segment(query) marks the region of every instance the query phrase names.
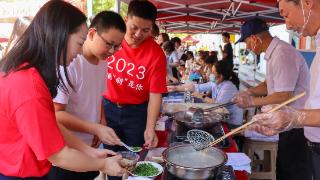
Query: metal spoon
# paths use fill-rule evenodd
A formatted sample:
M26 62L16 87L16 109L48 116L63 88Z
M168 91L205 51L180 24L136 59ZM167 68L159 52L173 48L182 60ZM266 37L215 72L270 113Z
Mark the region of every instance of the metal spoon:
M130 151L134 152L137 153L135 152L139 152L143 149L140 147L133 147L129 146L123 142L121 140L121 144Z

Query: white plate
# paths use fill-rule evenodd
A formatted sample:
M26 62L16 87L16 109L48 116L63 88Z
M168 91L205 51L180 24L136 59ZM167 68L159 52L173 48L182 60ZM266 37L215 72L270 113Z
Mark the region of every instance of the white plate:
M158 173L156 175L152 176L140 176L141 177L155 178L156 177L162 173L163 171L163 167L159 164L154 162L148 161L139 161L138 163L137 161L136 167L141 164L150 164L157 168L158 169ZM138 176L138 175L133 174L130 170L129 173L134 176Z

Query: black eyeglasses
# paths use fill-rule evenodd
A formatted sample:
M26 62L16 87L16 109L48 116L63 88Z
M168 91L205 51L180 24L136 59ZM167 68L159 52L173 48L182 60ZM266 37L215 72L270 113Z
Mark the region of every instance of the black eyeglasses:
M115 52L116 51L122 49L122 46L120 45L114 45L106 40L101 36L97 30L96 31L98 36L103 40L105 44L107 49L109 49L109 50L113 48Z

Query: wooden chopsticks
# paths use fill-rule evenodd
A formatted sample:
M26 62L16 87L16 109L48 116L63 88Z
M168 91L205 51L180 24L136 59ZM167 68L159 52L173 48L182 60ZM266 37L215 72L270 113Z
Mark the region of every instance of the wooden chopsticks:
M257 121L253 120L249 122L248 122L237 128L233 130L221 137L213 141L209 144L209 148L210 147L214 145L215 145L220 142L226 138L243 130L255 122ZM280 104L274 108L267 112L273 112L290 103L295 101L300 98L306 95L306 92L303 92Z

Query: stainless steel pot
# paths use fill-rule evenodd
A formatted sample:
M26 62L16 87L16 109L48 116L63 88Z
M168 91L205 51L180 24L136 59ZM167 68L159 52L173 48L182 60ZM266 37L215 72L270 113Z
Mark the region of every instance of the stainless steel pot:
M184 144L172 147L165 150L162 155L165 162L166 167L169 172L179 178L190 180L199 180L206 179L214 177L217 173L220 167L221 167L226 163L227 159L226 154L222 151L216 148L209 148L205 151L195 151L191 144Z
M173 118L178 124L187 129L199 129L206 130L211 128L217 123L223 121L223 117L221 114L214 112L208 112L203 118L196 121L193 120L188 118L185 118L187 112L183 111L179 112L174 113Z

